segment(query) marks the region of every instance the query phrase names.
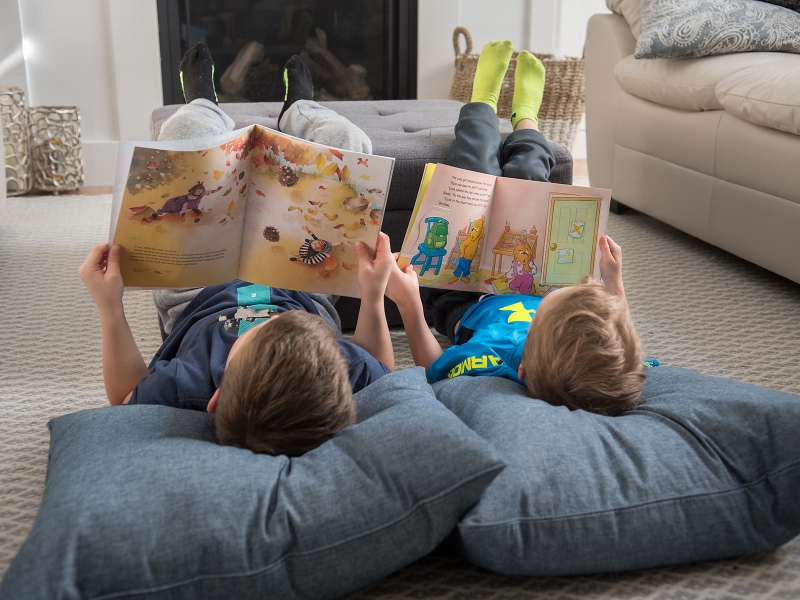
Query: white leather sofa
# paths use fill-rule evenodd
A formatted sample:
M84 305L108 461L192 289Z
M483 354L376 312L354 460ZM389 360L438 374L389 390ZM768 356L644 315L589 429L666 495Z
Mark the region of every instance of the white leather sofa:
M800 284L800 55L764 52L685 59L633 59L638 23L638 6L635 15L597 14L589 20L585 50L586 70L588 168L591 185L610 188L614 199ZM613 11L621 2L607 0Z

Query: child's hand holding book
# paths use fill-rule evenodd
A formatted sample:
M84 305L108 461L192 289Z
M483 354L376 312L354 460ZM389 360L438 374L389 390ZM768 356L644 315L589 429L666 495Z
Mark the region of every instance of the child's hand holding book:
M370 257L369 250L363 242L356 242L355 249L358 260L358 280L361 290L361 297L362 303L383 303L383 299L392 268L396 264L390 249L390 242L387 234L380 232L376 245L374 258Z
M608 236L604 235L599 240L601 255L599 264L600 274L605 285L609 292L615 295L625 297L622 278L622 252L621 247L617 244Z
M419 288L419 279L412 265L406 265L404 269L400 269L396 261L399 257L399 252L393 255L394 260L393 265L386 288L386 296L396 304L401 313L407 312L421 304Z
M121 248L117 246L109 247L109 243L105 242L98 245L91 251L78 269L78 273L102 315L110 312L122 310L123 282L120 271L120 262Z

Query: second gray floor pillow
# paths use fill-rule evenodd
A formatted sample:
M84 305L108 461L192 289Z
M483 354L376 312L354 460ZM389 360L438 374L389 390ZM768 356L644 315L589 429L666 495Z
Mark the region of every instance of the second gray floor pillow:
M501 573L547 576L610 572L721 558L773 550L800 532L800 397L676 368L660 367L649 370L644 395L647 404L620 417L605 417L583 411L572 411L527 397L523 387L508 380L486 377L462 377L433 385L438 398L476 432L496 446L509 464L459 524L452 541L469 561Z

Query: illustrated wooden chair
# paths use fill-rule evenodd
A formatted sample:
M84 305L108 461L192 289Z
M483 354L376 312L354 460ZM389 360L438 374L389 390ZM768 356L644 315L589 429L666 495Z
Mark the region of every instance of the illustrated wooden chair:
M441 248L434 248L428 245L428 240L432 225L442 223L449 226L449 221L440 217L426 217L425 222L427 227L425 241L418 246L418 252L411 260L411 265L422 265L420 276L424 275L428 269L434 269L434 274L438 275L443 263L443 258L447 252L444 246L446 243L446 237Z

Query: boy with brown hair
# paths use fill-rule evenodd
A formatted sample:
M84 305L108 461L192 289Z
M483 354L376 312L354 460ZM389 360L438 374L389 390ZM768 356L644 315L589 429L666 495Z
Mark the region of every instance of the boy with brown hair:
M102 243L92 250L78 271L100 312L103 343L103 376L109 404L156 404L218 413L215 424L220 443L271 454L299 455L320 445L356 420L353 394L394 369L393 349L383 306L384 289L394 263L387 236L381 233L373 260L363 242L356 245L362 302L352 343L340 338L329 314L324 314L309 294L234 281L205 288L190 302L148 367L143 360L126 319L122 302L123 286L119 265L121 247ZM254 321L238 320L233 316L244 308L254 312Z
M149 366L144 363L124 314L119 247L102 243L92 250L78 271L99 310L102 328L104 384L110 404L156 404L218 413L215 422L219 442L263 453L297 456L318 446L355 421L354 393L394 369L394 356L382 299L393 263L388 237L381 232L373 259L364 243L356 242L361 306L352 343L342 339L333 297L256 285L237 280L204 288L159 291L153 295L167 336ZM313 102L310 74L298 57L291 58L286 67L287 94L279 125L288 133L335 147L334 139L347 149L364 152L372 148L368 137L352 123ZM161 139L186 139L232 131L235 123L217 107L213 83L213 61L206 46L200 43L187 52L181 65L181 78L187 103L163 125Z
M409 265L403 272L395 265L387 287L387 296L399 306L415 364L425 367L430 382L467 375L502 376L525 385L529 396L574 409L582 409L605 415L617 415L642 403L640 395L645 378L640 345L627 308L621 274L622 249L605 235L600 238L600 271L604 283L586 278L576 286L550 290L544 298L522 294L485 296L469 292L430 289L425 308L420 299L417 275ZM545 72L541 61L526 51L518 53L511 121L515 131L502 141L496 111L501 84L513 51L510 41L489 42L481 53L476 72L471 103L463 106L455 129L456 137L448 152L447 165L500 176L547 181L555 160L546 139L538 132L537 117L543 94ZM454 345L443 351L425 322L424 309L433 315L436 330L450 338Z
M348 373L348 365L340 349L333 329L322 322L319 316L293 309L271 318L263 326L245 334L250 338L245 346L230 352L221 386L209 404L208 411L216 413L215 422L217 437L221 444L247 448L257 453L298 455L316 447L355 421L355 410ZM278 400L263 401L267 398Z

